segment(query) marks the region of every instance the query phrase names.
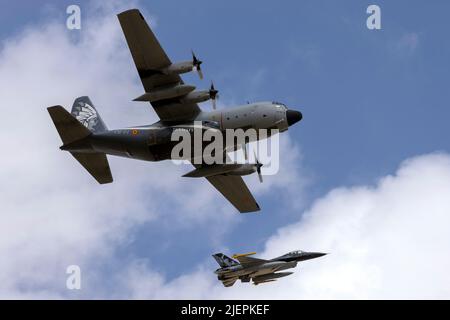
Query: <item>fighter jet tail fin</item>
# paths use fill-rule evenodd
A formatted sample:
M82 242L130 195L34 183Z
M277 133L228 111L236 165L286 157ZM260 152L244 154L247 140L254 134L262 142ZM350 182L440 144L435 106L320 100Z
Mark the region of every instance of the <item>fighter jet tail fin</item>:
M97 132L95 133L106 131L108 130L105 124L88 96L84 96L78 98L74 101L71 113L78 121L86 127L92 132Z
M213 256L213 257L222 268L227 267L228 267L240 264L239 263L233 259L227 256L222 253L217 253L211 256Z

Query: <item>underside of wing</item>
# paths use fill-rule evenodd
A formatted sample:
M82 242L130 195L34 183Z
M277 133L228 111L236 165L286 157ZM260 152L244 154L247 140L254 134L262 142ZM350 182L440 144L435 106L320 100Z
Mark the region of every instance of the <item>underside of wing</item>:
M205 178L241 213L253 212L261 210L259 206L251 193L243 180L240 176L217 175Z
M184 83L178 74L168 74L163 71L172 64L172 63L163 49L142 15L138 9L132 9L119 14L118 18L125 36L126 40L146 93L151 94L156 94L156 92L166 92ZM173 97L156 101L149 101L162 121L175 121L192 120L201 111L196 103L184 103L180 100Z

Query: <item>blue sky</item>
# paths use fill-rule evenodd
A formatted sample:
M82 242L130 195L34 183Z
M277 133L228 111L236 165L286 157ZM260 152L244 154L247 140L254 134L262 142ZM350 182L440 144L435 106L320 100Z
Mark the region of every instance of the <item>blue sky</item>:
M300 176L308 179L307 188L302 191L301 204L294 210L275 190L257 197L263 211L256 215L235 216L232 225L221 237L221 244L233 252L262 251L268 238L279 228L297 221L305 209L334 187L364 184L373 186L379 177L393 174L402 161L413 156L440 151L449 151L450 83L450 43L447 18L450 7L449 1L283 1L229 1L225 2L203 1L141 1L139 8L153 16L156 22L155 33L173 62L189 58L191 48L204 62L205 81L200 82L195 75L184 75L185 80L204 88L211 79L220 91L222 104L228 106L252 101L269 100L281 101L303 113L303 121L288 131L289 139L301 152ZM148 222L134 227L132 239L117 247L117 263L129 259L147 259L154 269L170 279L197 268L198 262L207 260L218 248L205 224L172 228L169 221L163 220L159 223ZM5 2L0 13L0 43L15 36L25 28L57 19L65 23L67 5L76 3L82 7L83 20L95 19L84 7L90 7L90 1L27 1ZM382 30L367 30L366 25L368 4L380 5ZM161 208L161 212L176 211L183 216L183 208L168 205ZM291 249L321 250L319 248L304 248L300 245ZM80 31L72 31L75 35L89 28L88 24ZM121 267L108 265L107 270ZM149 177L148 184L158 177ZM183 267L178 263L183 255ZM212 258L209 267L215 268ZM214 219L207 223L220 223ZM216 201L224 201L218 195Z

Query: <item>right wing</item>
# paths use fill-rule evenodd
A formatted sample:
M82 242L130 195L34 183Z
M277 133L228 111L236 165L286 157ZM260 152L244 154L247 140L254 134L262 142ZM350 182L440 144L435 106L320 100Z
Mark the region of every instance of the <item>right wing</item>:
M259 259L246 256L237 256L236 258L243 267L254 265L259 265L268 262L268 260Z
M178 74L165 74L160 71L172 64L139 10L133 9L118 14L118 18L130 50L139 75L146 92L149 93L156 88L168 88L184 83ZM161 120L166 121L176 121L191 120L195 118L201 110L196 103L182 103L176 99L168 99L164 100L150 102Z
M251 193L243 180L241 176L223 175L218 175L205 178L241 213L244 213L257 211L261 210L259 206Z

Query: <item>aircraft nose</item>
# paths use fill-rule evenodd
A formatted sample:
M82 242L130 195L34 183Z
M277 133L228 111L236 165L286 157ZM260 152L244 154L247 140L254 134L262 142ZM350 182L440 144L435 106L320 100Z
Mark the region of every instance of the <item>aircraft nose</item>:
M327 253L316 252L312 252L308 254L308 259L312 259L316 258L321 257L327 254Z
M303 252L301 259L302 260L308 260L318 258L323 256L327 254L328 253L314 252Z
M291 126L296 123L300 121L302 118L302 113L298 111L294 110L287 110L286 113L286 117L288 125Z

